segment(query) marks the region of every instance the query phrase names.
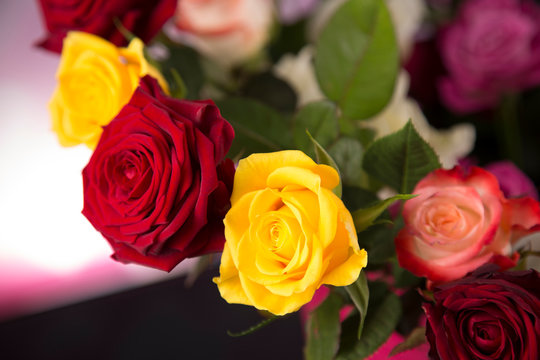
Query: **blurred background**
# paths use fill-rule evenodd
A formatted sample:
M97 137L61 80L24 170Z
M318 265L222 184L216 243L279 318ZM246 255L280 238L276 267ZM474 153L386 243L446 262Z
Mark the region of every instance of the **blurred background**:
M81 172L92 152L84 146L62 148L52 130L47 105L55 85L55 73L61 57L33 46L45 33L37 1L1 0L0 5L0 41L2 48L0 52L0 316L1 321L157 281L169 280L186 272L193 262L185 262L170 274L140 266L119 264L108 257L112 252L108 244L82 215L83 199Z
M0 126L0 358L5 359L179 359L237 359L260 353L259 359L301 359L301 335L299 318L295 314L245 338L234 338L227 335L227 331L241 331L261 321L262 317L251 307L225 304L210 278L217 275L217 266L205 273L189 288L185 286L185 275L194 265L193 261L185 261L170 273L135 265L123 265L110 259L111 250L108 244L81 214L83 203L81 171L92 153L84 146L65 148L60 146L51 128L47 104L54 88L59 56L33 46L45 34L36 1L2 0L0 4Z

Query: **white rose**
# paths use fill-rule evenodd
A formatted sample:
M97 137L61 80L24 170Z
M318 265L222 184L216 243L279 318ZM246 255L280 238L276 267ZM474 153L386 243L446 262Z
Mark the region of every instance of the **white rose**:
M475 130L473 125L469 124L459 124L445 130L439 130L430 126L417 103L412 99L407 96L409 85L409 76L407 72L401 71L398 78L391 101L381 112L374 117L368 120L360 122L361 126L367 127L376 131L376 137L380 138L401 129L406 123L410 119L418 132L433 148L438 155L444 168L450 168L454 166L460 158L464 157L473 150L475 139Z
M298 108L310 102L324 99L325 98L320 89L314 72L313 63L313 48L310 46L305 46L297 55L289 54L284 55L276 64L274 68L274 74L288 83L296 92L298 100Z
M179 0L174 21L167 24L164 30L171 39L193 47L206 56L224 66L230 66L238 64L256 55L267 42L270 34L270 28L274 19L274 4L272 0Z

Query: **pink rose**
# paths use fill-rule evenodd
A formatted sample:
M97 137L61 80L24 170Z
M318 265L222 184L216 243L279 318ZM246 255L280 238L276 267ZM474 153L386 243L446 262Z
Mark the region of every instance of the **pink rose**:
M175 26L168 26L165 31L172 39L192 46L203 54L224 65L235 65L255 55L268 41L274 14L273 0L179 0L174 21Z
M464 2L455 20L441 34L440 40L441 54L448 71L448 77L442 79L439 84L442 99L448 107L457 112L464 113L494 107L505 93L511 93L540 84L540 6L529 0L470 0Z
M500 189L496 176L478 167L471 167L468 174L458 166L451 170L439 169L429 174L417 184L413 192L419 196L405 202L403 213L405 226L399 233L395 240L396 250L400 265L418 276L422 276L435 283L441 283L460 278L469 272L490 261L495 262L504 267L511 267L516 259L511 259L513 242L528 233L540 230L540 204L532 198L506 199Z
M538 192L532 180L510 161L499 161L486 165L485 169L489 171L496 176L499 181L502 192L505 196L510 198L514 197L529 196L537 200L538 200Z

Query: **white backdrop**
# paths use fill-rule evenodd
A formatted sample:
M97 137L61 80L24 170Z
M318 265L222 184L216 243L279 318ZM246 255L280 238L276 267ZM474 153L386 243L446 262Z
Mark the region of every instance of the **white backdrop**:
M55 86L55 73L60 57L32 46L45 33L37 1L25 0L1 0L0 5L0 267L0 319L33 312L152 281L169 278L183 272L191 265L192 261L185 262L170 274L140 266L119 264L110 259L111 250L108 244L81 214L83 203L81 173L92 152L83 145L70 148L61 147L51 129L47 103Z

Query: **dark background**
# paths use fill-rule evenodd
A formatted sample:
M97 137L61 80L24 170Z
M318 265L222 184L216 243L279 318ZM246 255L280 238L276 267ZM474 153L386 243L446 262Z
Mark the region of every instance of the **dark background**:
M275 321L254 333L236 338L227 335L227 330L234 332L242 331L258 323L263 319L255 309L248 306L227 304L220 296L216 286L210 280L216 274L208 272L202 275L191 288L185 288L183 277L25 317L14 319L0 323L0 359L10 360L15 359L161 359L301 359L303 339L299 317L296 313Z

